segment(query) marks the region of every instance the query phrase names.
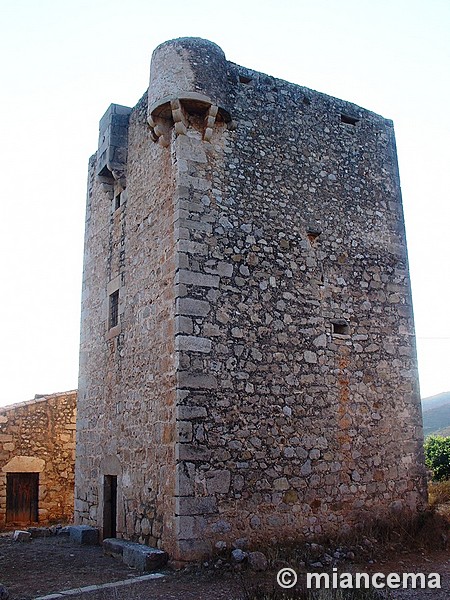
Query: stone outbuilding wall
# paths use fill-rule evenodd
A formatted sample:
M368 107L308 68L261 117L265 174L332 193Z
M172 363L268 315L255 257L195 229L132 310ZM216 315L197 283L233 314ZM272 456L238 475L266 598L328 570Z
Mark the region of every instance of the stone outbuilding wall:
M77 391L70 391L39 397L33 400L0 408L0 527L31 524L44 525L61 522L70 522L73 518L76 413Z
M78 523L100 526L104 533L164 547L176 559L198 560L245 537L253 547L339 532L371 517L401 510L418 511L425 501L421 418L412 306L393 122L355 105L228 62L220 48L206 40L183 38L160 45L153 54L149 89L134 109L112 105L100 122L99 152L90 159L87 206L80 367L75 510Z

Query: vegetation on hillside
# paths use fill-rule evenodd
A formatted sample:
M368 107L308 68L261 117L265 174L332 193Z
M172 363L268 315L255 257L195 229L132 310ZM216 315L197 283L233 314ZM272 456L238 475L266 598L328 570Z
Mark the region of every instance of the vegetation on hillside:
M424 446L426 466L431 470L433 481L439 481L448 480L450 477L450 437L445 437L434 435L427 437Z

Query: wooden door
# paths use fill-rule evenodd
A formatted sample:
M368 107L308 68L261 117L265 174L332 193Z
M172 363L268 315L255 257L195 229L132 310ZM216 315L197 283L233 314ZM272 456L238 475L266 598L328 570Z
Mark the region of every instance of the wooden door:
M38 522L38 501L39 479L39 473L7 473L7 483L6 522L13 523L22 523L26 524Z

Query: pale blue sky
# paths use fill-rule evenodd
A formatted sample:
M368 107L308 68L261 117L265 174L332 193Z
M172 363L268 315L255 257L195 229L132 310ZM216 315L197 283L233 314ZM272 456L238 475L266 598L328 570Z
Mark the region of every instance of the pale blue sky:
M147 87L151 52L161 42L178 36L200 36L220 44L229 60L353 102L395 120L416 317L421 383L423 396L450 390L450 321L447 310L450 294L449 170L450 96L450 2L446 0L326 0L230 1L218 4L195 1L89 0L0 0L1 134L0 155L3 216L0 222L0 242L4 259L0 303L2 324L0 405L30 399L34 394L60 391L77 387L79 316L87 161L97 148L98 121L111 102L134 106Z

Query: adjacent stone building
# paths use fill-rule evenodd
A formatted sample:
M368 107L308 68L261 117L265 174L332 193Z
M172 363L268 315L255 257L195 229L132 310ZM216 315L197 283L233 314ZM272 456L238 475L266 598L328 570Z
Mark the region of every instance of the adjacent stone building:
M75 510L77 523L99 526L105 536L118 536L165 548L175 559L197 560L244 537L255 547L279 541L314 537L351 527L363 519L402 509L419 510L425 499L421 422L412 307L393 123L358 106L228 62L219 46L203 39L183 38L162 44L153 53L149 88L134 109L112 104L100 122L99 149L89 163L82 311Z
M34 400L0 408L0 527L12 527L16 525L45 525L62 522L70 522L73 518L76 416L76 390L38 397Z

